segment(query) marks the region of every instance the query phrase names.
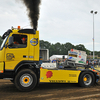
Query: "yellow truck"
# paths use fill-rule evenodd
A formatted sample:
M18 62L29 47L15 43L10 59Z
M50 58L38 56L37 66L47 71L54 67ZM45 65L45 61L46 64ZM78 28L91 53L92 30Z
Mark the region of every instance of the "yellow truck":
M15 85L20 91L30 91L34 89L37 85L38 84L42 82L45 83L45 82L52 83L79 83L79 85L84 87L88 87L95 84L98 80L99 79L98 72L94 71L95 70L83 69L78 69L74 67L71 68L67 66L67 67L63 65L63 68L59 68L57 62L54 66L56 67L54 69L52 66L54 65L51 65L48 62L47 67L49 64L51 67L51 68L43 67L41 65L42 61L40 56L39 58L39 31L32 29L20 29L20 27L16 28L16 29L14 28L10 29L4 33L2 37L3 41L0 48L0 79L8 79L12 81Z

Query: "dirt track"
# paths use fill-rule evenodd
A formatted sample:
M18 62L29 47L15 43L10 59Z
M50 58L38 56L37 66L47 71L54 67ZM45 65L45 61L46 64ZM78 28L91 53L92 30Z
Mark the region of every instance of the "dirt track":
M41 84L32 91L30 92L19 92L16 88L13 83L12 83L8 80L0 80L0 100L34 100L32 99L37 100L100 100L100 83L99 81L98 85L90 87L91 88L83 88L78 86L78 84Z

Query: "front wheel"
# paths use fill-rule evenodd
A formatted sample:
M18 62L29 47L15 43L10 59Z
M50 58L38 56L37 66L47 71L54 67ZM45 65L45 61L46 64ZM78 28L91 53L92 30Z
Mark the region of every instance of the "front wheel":
M35 87L37 83L37 76L36 75L32 70L28 69L23 69L25 70L21 70L20 73L19 71L15 78L15 83L14 81L16 88L17 86L17 90L18 89L21 91L31 91L34 87L35 89Z
M95 81L95 77L93 73L91 72L83 72L80 76L79 81L79 85L83 87L88 87L94 85Z

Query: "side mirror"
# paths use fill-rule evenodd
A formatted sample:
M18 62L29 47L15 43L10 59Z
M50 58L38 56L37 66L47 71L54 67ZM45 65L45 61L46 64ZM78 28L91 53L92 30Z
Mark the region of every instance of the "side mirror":
M12 46L13 44L13 36L11 36L10 38L9 36L8 45L8 46Z

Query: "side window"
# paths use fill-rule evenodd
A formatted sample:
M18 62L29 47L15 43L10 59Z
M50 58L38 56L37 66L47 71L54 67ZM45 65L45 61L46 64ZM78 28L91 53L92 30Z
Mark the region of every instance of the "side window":
M14 35L12 35L13 37L13 41L14 41L12 46L9 48L26 48L27 46L27 35L26 35L12 34Z

